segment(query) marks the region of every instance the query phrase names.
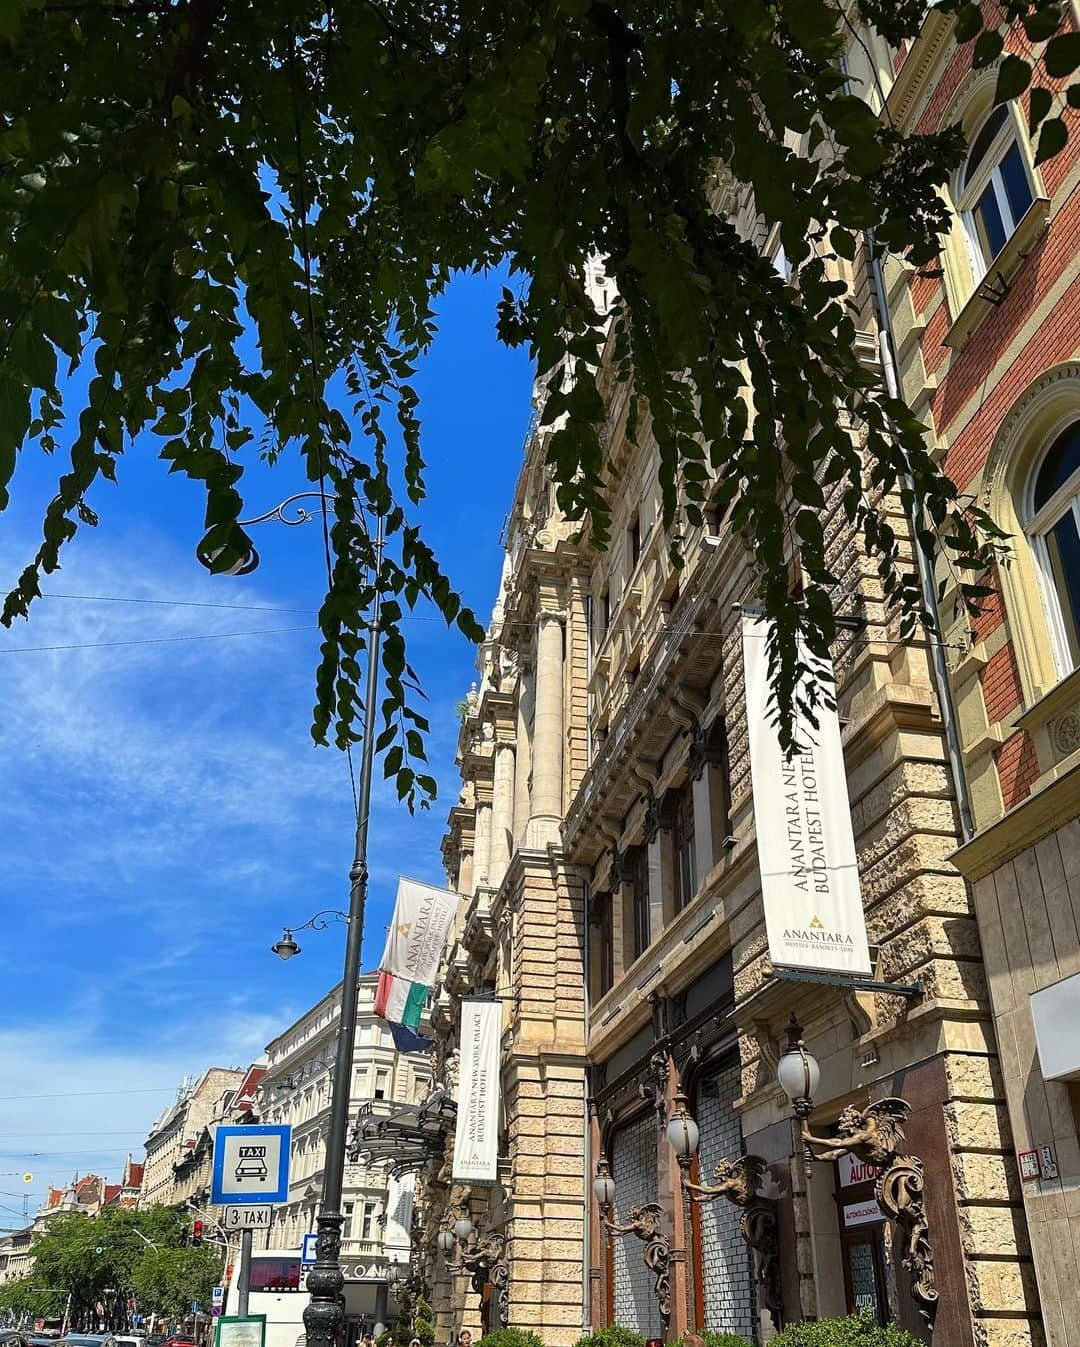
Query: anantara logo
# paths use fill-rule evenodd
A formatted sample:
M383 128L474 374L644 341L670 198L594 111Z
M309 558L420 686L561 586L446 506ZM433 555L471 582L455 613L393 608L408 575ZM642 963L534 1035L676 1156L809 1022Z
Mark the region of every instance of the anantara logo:
M786 928L783 933L785 941L798 945L823 945L854 946L854 941L852 935L828 930L816 913L805 928Z

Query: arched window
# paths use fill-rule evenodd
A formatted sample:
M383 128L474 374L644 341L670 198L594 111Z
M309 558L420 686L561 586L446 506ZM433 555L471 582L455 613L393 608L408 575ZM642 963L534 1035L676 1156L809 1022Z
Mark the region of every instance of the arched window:
M1063 674L1080 667L1080 422L1080 418L1070 424L1053 440L1031 477L1027 529L1040 568L1049 622L1059 671Z
M993 109L973 139L959 182L958 205L966 228L974 280L980 281L1032 204L1034 197L1031 177L1024 154L1018 141L1016 124L1007 104Z

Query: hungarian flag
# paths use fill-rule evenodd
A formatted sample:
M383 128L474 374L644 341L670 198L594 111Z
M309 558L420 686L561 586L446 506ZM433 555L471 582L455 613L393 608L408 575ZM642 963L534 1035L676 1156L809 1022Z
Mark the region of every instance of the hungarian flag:
M394 913L382 959L374 1009L376 1014L387 1021L399 1051L422 1051L430 1042L417 1033L430 989L436 979L441 958L461 900L460 895L444 888L402 878L399 882Z

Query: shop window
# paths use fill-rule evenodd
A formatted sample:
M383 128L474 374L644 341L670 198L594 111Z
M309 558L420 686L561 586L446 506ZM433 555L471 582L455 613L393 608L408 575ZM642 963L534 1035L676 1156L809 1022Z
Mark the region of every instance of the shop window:
M1032 181L1025 154L1020 144L1016 124L1008 105L1001 105L992 111L973 138L959 183L958 204L968 241L973 277L976 282L982 279L1034 201Z
M629 884L633 922L632 937L633 958L637 959L648 947L651 941L648 850L646 846L639 845L632 850L629 861Z
M1028 517L1026 527L1041 574L1044 599L1059 672L1063 675L1080 666L1080 420L1075 420L1053 440L1031 477Z
M676 791L673 802L672 821L672 840L674 871L674 911L679 912L689 904L697 890L697 881L695 847L695 829L692 782L688 779L686 783Z

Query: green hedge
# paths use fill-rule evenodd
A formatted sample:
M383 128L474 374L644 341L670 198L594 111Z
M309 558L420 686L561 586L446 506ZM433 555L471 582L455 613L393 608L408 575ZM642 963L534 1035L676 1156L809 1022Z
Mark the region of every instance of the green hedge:
M583 1336L576 1342L575 1347L644 1347L645 1338L636 1331L616 1325L614 1325Z
M492 1331L480 1338L474 1347L544 1347L542 1340L534 1331L510 1327L505 1327Z
M719 1332L703 1329L694 1331L697 1336L704 1340L706 1347L754 1347L754 1345L746 1339L736 1334L725 1332ZM669 1347L684 1347L685 1338L676 1339Z
M871 1311L864 1310L858 1317L825 1319L812 1323L795 1324L785 1329L772 1340L770 1347L924 1347L920 1340L907 1331L894 1324L883 1327L878 1325Z

